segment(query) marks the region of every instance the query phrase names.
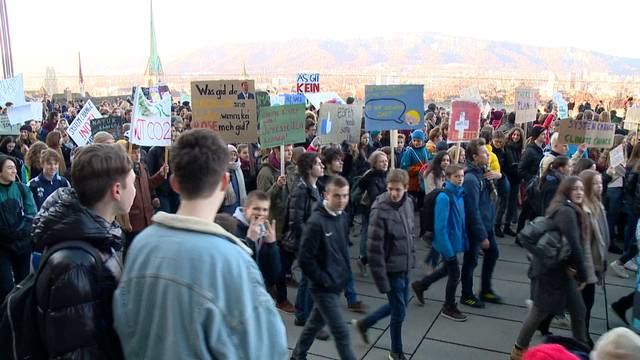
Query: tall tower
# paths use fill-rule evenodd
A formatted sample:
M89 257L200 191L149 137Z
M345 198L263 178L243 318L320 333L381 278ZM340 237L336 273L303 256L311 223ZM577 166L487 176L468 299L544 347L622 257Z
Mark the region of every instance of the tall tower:
M148 86L152 86L162 82L164 74L161 62L158 53L157 49L155 32L153 16L153 0L151 0L150 3L150 54L144 76L145 78L145 82Z
M2 63L4 78L8 78L13 77L13 66L11 44L7 11L6 4L5 0L0 0L0 48L2 52Z

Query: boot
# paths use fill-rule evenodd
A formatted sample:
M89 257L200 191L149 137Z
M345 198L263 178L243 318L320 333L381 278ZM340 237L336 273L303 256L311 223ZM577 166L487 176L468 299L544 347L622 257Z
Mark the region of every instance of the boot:
M501 225L498 224L494 226L494 230L496 237L500 237L500 238L504 237L504 234L502 230Z
M512 230L509 224L505 224L503 229L503 233L506 235L514 237L518 234L516 232Z
M511 352L510 359L513 360L522 360L524 353L526 352L526 348L522 349L517 345L514 345L514 346Z

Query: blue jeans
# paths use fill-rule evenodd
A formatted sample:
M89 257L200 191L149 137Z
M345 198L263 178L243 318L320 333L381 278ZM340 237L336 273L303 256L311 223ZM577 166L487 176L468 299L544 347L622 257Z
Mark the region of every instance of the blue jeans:
M299 321L306 322L310 315L313 307L313 301L310 290L310 282L308 278L303 274L299 283L298 291L296 296L295 305L295 318Z
M335 293L313 292L311 294L315 305L314 305L309 318L300 336L290 358L298 360L306 359L308 351L314 341L316 334L327 324L330 331L334 338L340 359L355 360L356 358L351 348L350 337L350 331L342 315L339 300L339 294Z
M367 265L367 247L368 233L367 235L368 230L370 211L368 207L363 207L361 211L362 221L360 237L360 241L359 248L360 252L359 256L363 264Z
M348 282L345 287L344 294L348 304L351 305L357 302L357 294L355 288L355 282L353 276L353 274L351 274Z
M609 228L609 232L612 243L616 238L616 226L619 222L618 220L624 210L623 203L623 197L624 195L622 187L609 187L606 192L605 205L607 213L607 219ZM624 233L624 228L620 229L618 226L618 231Z
M637 214L635 214L632 208L632 205L628 205L627 209L628 213L627 218L627 226L625 234L624 248L624 252L619 261L624 264L635 257L638 253L637 241L636 234L636 229L639 218Z
M470 248L464 254L463 266L461 272L462 294L462 299L474 296L473 295L473 274L478 262L479 253L481 244L478 242L474 244L470 242ZM493 228L487 230L490 247L484 251L484 258L481 277L481 293L492 291L491 280L493 272L499 256L499 251Z
M508 209L510 189L511 188L510 183L506 176L502 175L504 176L498 180L496 184L498 195L498 199L497 214L495 222L495 225L509 224L511 220L505 219L503 223L503 218Z
M401 275L388 275L391 289L387 294L389 303L384 305L363 319L362 321L367 329L386 316L391 316L390 323L391 347L391 351L395 353L403 353L402 336L402 325L405 317L407 304L409 297L409 279L406 273Z

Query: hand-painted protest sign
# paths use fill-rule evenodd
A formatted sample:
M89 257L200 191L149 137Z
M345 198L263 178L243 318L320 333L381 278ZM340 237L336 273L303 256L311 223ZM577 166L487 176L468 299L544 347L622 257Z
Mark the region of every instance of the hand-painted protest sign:
M558 116L560 119L564 119L568 117L568 103L564 99L561 93L557 93L553 96L553 100L556 104L558 108Z
M317 109L319 109L320 105L327 102L332 103L345 104L345 102L337 93L333 92L325 92L321 93L305 93L306 100Z
M611 150L609 154L610 156L610 164L608 164L612 167L615 167L619 165L624 164L625 161L624 156L624 150L623 148L624 144L622 144Z
M634 108L628 108L626 111L624 122L624 129L633 131L637 131L640 124L640 108Z
M125 122L122 117L114 116L109 116L93 119L90 121L92 136L101 131L109 132L116 140L122 138L122 126Z
M270 107L261 109L259 121L260 125L260 145L264 148L276 147L282 145L287 145L306 141L304 129L305 123L305 109L304 105L299 104L297 105L286 105Z
M320 93L320 73L297 73L297 80L296 91L299 93Z
M170 146L172 140L171 117L171 96L162 96L159 102L149 101L143 93L142 89L139 88L136 92L134 99L134 108L132 114L130 135L131 143L144 146Z
M402 130L408 130L419 129L424 126L424 120L423 116L424 108L423 85L365 85L365 127L367 131Z
M67 132L78 146L83 146L90 142L92 136L90 123L91 119L98 118L102 116L94 104L89 99L87 101L76 117L69 126Z
M160 86L144 87L140 87L132 86L132 99L135 99L135 93L139 87L142 91L143 95L150 101L158 102L159 97L164 97L166 93L170 93L168 85L158 85Z
M42 111L43 107L41 102L28 102L23 104L17 105L13 105L7 109L7 113L8 117L10 123L14 125L21 125L27 121L31 120L42 121Z
M321 144L341 144L345 141L351 144L355 144L359 143L362 114L362 108L351 105L346 105L327 103L321 104L319 115L318 134Z
M520 124L537 120L536 119L537 111L536 97L536 93L535 89L531 88L515 88L515 101L516 123Z
M570 119L561 120L558 129L560 143L567 144L585 144L589 147L608 148L612 148L616 125L613 123L607 123L587 121L582 121Z
M450 130L448 133L448 142L467 142L478 137L480 129L481 110L479 105L473 101L455 100L452 103Z
M0 106L4 107L7 102L11 102L15 105L20 105L25 103L24 90L24 86L22 74L17 75L17 76L7 79L0 80Z
M20 129L21 125L12 125L9 121L9 117L5 115L1 115L3 116L0 116L0 135L19 135L20 133Z
M197 81L191 82L191 87L193 115L192 128L207 128L219 133L222 139L230 143L254 143L258 141L256 102L254 84L254 80L220 80L218 81Z

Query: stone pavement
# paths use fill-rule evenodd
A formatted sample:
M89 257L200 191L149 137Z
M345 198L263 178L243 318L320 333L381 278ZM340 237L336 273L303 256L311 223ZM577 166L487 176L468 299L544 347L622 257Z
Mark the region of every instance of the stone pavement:
M506 302L502 305L486 304L485 309L475 309L459 304L459 309L469 316L467 322L455 322L438 315L444 300L445 278L433 285L425 294L426 306L418 306L412 291L403 328L403 339L404 351L408 359L503 360L507 359L521 325L527 314L525 302L529 293L528 264L525 250L515 245L513 237L497 238L500 248L500 256L494 275L494 289ZM370 344L366 346L352 327L351 339L354 351L359 359L375 360L387 358L390 347L389 322L387 317L368 331ZM360 228L356 226L351 234L354 244L351 248L352 266L356 280L356 290L361 300L368 305L371 311L386 302L386 297L378 292L371 277L361 277L355 264L358 253L358 237L354 235ZM592 317L590 333L594 341L606 330L604 298L602 288L598 286ZM632 291L634 286L634 276L626 280L609 273L606 278L609 304ZM308 359L339 359L334 342L315 340ZM418 267L410 273L411 281L421 278L425 272L424 260L427 255L428 245L423 241L418 241L416 257ZM289 349L293 349L303 327L294 326L293 315L281 313L287 329ZM343 311L345 320L360 319L366 315L347 311L345 299ZM611 327L625 326L622 321L610 310L609 321ZM480 280L481 259L476 271L474 289L477 293ZM571 331L552 327L553 334L569 336ZM289 288L289 300L293 303L295 299L296 289ZM541 342L542 338L537 332L531 345ZM616 255L609 254L610 262Z

